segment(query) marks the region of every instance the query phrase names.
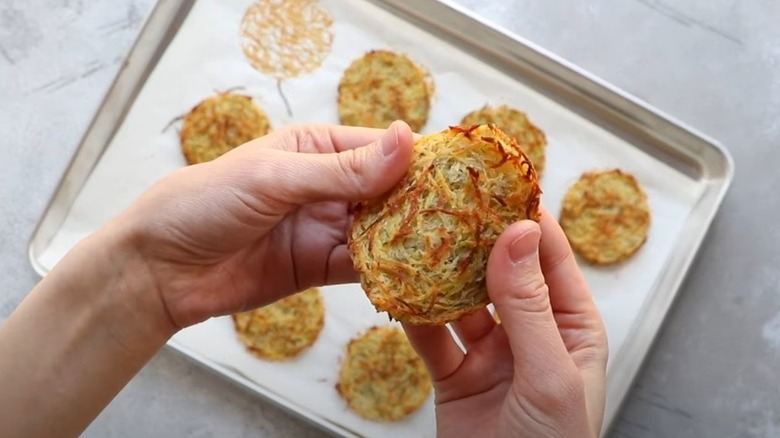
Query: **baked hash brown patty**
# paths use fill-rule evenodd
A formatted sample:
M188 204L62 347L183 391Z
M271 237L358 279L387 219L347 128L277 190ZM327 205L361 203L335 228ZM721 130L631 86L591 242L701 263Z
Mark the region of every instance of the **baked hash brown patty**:
M495 107L486 106L479 110L467 114L461 121L461 125L466 126L491 123L496 125L519 144L523 151L527 154L535 168L538 178L541 179L546 160L545 155L547 140L544 132L531 122L525 113L510 107L504 105Z
M431 381L423 362L415 352L402 330L391 326L373 327L360 337L354 339L348 344L345 356L341 365L337 390L351 409L366 419L376 421L398 421L420 408L431 392Z
M238 336L248 350L257 356L266 360L279 361L291 358L296 356L316 341L324 325L324 310L323 299L318 288L310 288L263 307L251 311L239 313L232 315Z
M466 128L456 127L416 140L410 168L399 184L382 198L363 201L353 207L355 216L349 234L348 245L354 266L359 273L364 290L377 311L387 311L393 319L413 324L442 325L484 307L489 301L486 287L485 272L489 253L499 235L512 223L521 219L540 220L539 205L541 192L535 172L528 158L513 139L493 125L477 125Z
M618 263L633 255L646 241L651 221L651 214L646 194L633 176L620 170L616 169L606 171L586 172L570 188L564 197L560 222L574 250L588 262L601 265Z
M252 102L252 98L248 96L230 93L221 93L205 99L198 104L186 115L180 135L181 147L188 164L195 164L213 160L232 149L269 132L270 124L265 114Z
M345 71L338 87L338 111L340 122L345 125L379 128L386 128L395 120L403 120L416 132L420 131L427 121L430 108L432 89L430 79L426 72L415 64L407 56L384 50L375 50L354 61Z

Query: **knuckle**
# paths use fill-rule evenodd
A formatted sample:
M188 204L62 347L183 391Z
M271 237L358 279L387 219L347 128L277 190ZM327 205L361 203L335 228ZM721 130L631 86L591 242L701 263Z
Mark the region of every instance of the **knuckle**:
M339 168L338 170L346 185L358 193L364 193L365 189L364 172L366 160L360 149L355 149L342 152L336 154L337 159L336 162Z
M557 269L569 260L574 257L573 251L569 245L566 245L561 248L554 248L558 251L547 253L545 254L546 262L546 269L549 271L553 271Z
M304 152L310 151L314 149L316 144L315 135L308 127L301 125L294 125L293 127L287 128L293 137L297 147L297 151Z
M288 128L294 137L297 152L312 153L332 152L335 150L334 143L331 132L326 125L298 124Z
M516 304L523 312L538 313L542 313L550 310L549 289L543 278L535 274L517 286L516 300Z

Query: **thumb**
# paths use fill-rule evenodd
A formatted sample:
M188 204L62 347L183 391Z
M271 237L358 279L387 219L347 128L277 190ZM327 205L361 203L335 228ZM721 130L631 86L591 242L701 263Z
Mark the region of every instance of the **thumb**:
M500 236L491 252L487 267L487 284L488 292L507 334L515 360L515 366L523 368L521 375L536 376L549 375L551 368L570 360L553 315L546 283L540 266L539 255L539 244L541 233L539 225L533 221L525 220L513 224Z
M514 359L513 389L508 396L506 405L515 424L525 424L530 436L594 436L587 432L593 423L589 421L583 378L567 351L556 322L551 305L547 287L540 263L539 246L541 231L539 224L528 220L514 223L499 237L489 257L487 271L488 292L502 321Z
M411 159L413 147L413 135L408 125L402 122L394 122L376 141L365 146L334 153L302 153L273 149L263 149L262 159L256 170L256 176L260 179L255 187L264 194L282 203L295 205L334 200L343 201L355 201L379 196L393 187L402 177L408 168Z

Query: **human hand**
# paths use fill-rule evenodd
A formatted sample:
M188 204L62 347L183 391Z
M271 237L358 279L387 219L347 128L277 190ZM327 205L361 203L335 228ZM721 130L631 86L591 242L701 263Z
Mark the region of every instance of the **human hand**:
M487 289L501 321L498 325L488 311L483 310L452 324L466 351L464 355L445 326L404 326L412 344L425 362L434 383L438 436L561 437L597 437L602 426L605 395L605 376L608 351L604 326L563 232L555 220L546 210L540 222L523 221L512 225L500 236L491 253L487 269Z
M282 129L248 143L211 162L184 168L154 186L113 223L131 231L132 241L175 326L181 328L214 316L254 308L310 286L357 281L346 247L346 233L349 225L348 202L378 196L390 189L404 174L411 158L413 139L410 127L397 121L386 130L360 128L304 125Z

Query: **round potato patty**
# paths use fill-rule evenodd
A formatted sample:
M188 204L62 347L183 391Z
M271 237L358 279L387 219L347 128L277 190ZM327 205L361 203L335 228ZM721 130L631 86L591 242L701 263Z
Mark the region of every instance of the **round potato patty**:
M377 310L387 311L393 319L414 324L439 325L456 320L489 304L485 274L489 254L497 238L511 223L523 219L540 220L539 205L541 192L533 166L515 141L493 125L476 125L468 128L454 127L439 133L420 138L415 144L411 166L399 184L384 197L360 202L353 207L355 216L349 234L348 245L355 268L359 272L363 289Z
M220 93L202 101L186 115L180 135L181 147L188 164L195 164L213 160L232 149L269 132L270 124L265 114L252 102L252 98L244 95L229 93Z
M294 357L313 344L317 339L324 325L324 306L320 291L316 288L311 288L287 297L266 306L246 312L238 313L233 315L234 325L239 338L250 352L263 359L279 361Z
M465 126L491 123L495 124L508 135L517 141L520 146L530 159L536 171L538 178L541 179L546 161L545 152L547 141L544 132L532 123L525 113L510 107L504 105L495 107L487 106L466 115L461 121L461 125Z
M375 50L354 61L345 71L338 87L338 112L341 123L345 125L379 128L387 128L394 120L403 120L416 132L420 131L427 121L430 108L432 86L426 72L416 65L407 56L384 50Z
M587 261L595 264L604 265L618 263L632 256L647 240L651 216L646 194L633 176L619 169L604 171L586 172L569 189L564 198L560 223L570 242L573 249Z
M420 408L430 394L432 385L427 371L422 361L412 347L403 331L398 328L390 326L370 328L365 334L353 340L348 344L346 354L341 365L337 390L350 408L364 418L375 421L398 421Z

